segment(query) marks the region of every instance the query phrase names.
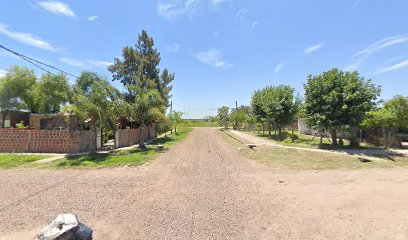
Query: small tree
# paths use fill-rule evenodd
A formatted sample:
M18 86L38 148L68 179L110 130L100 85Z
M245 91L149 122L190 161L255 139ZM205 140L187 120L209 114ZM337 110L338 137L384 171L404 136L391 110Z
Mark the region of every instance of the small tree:
M384 103L383 108L375 111L370 112L367 117L363 122L363 126L367 128L381 128L383 133L385 147L388 148L389 146L391 134L393 132L399 128L408 128L408 97L397 95L392 99Z
M271 135L271 127L273 126L277 128L279 132L287 125L293 122L294 118L297 114L300 101L299 97L295 97L294 93L295 91L294 89L286 85L281 85L277 86L268 86L261 90L253 92L252 100L251 105L254 113L258 120L265 119L268 125L269 131L269 135Z
M164 119L164 115L162 113L162 108L164 107L160 93L156 90L148 90L138 88L140 89L132 89L136 94L135 103L131 106L133 106L133 117L139 121L140 125L140 146L145 148L144 139L144 129L148 123L152 123L156 120Z
M227 129L230 121L229 110L230 109L226 106L222 106L222 107L218 109L218 112L217 117L218 121L221 126L224 126L225 129Z
M174 125L174 130L176 134L177 132L177 125L182 122L182 115L185 113L181 112L174 111L170 112L169 117L171 120L172 125Z
M240 109L233 109L230 114L230 118L232 122L234 129L235 129L239 130L242 124L246 121L247 117L244 111Z
M4 124L4 120L7 114L12 110L22 110L20 109L28 110L31 112L36 112L36 107L35 102L34 93L33 89L36 83L36 77L33 70L24 67L20 67L16 65L8 69L6 75L0 79L0 108L3 113L3 126Z
M47 74L42 75L34 88L34 94L36 107L35 111L38 113L59 113L61 106L69 101L72 95L72 90L68 82L66 75L62 74L55 76L49 73L45 73Z
M97 127L101 127L101 129L106 126L112 125L112 102L118 99L118 91L113 87L109 83L105 78L95 73L86 71L82 73L75 83L72 100L72 106L64 108L64 111L68 114L73 114L82 122L88 122L90 126L91 134L90 142L91 141L90 147L92 145L91 151L96 151L96 131Z
M251 105L252 111L256 119L256 120L262 127L263 135L264 133L264 125L267 124L268 126L269 137L270 135L271 137L271 123L267 121L267 113L264 111L263 106L263 99L264 91L258 90L253 93L251 101Z
M131 105L127 102L121 99L119 99L112 102L110 111L111 115L110 117L113 121L115 125L115 128L123 128L122 123L125 119L127 123L128 122L130 121L132 114L132 109Z
M2 118L1 125L0 127L4 128L5 126L5 120L7 116L8 113L13 110L18 109L20 105L13 91L12 90L10 83L6 77L2 77L1 79L0 77L0 109L2 113Z

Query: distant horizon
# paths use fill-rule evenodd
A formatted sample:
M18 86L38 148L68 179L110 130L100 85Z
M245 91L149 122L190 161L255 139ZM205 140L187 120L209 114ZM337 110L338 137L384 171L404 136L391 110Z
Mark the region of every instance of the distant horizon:
M240 105L249 105L252 93L268 85L286 84L294 87L299 94L304 95L303 86L309 74L317 75L334 67L344 70L356 70L382 87L381 99L387 100L396 95L407 95L408 55L408 33L406 29L408 2L401 0L392 2L357 0L333 1L289 1L198 0L122 1L108 2L90 1L82 2L31 0L5 1L0 11L0 44L76 75L85 70L96 71L111 80L112 74L106 69L121 52L124 46L133 46L144 28L155 41L155 46L161 54L161 68L176 74L172 92L173 109L185 113L184 118L197 120L217 115L217 108L223 106L235 107L235 100ZM0 49L0 77L9 66L18 65L33 68L38 76L45 73L30 64ZM117 80L112 82L120 91L125 90Z

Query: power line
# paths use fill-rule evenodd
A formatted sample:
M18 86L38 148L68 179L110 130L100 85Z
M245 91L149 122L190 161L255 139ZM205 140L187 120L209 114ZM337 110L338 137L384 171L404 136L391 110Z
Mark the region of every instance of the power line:
M0 44L0 48L1 48L12 53L26 61L30 63L44 71L53 75L55 76L57 75L48 70L38 65L39 64L40 64L58 71L70 76L77 78L79 77L75 75L67 72L56 67L50 65L43 62L27 56L25 55L12 50ZM37 64L35 63L39 63Z

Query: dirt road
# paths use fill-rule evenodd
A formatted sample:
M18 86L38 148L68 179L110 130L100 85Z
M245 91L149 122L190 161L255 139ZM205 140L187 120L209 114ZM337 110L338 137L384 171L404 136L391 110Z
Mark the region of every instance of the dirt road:
M216 129L197 129L182 143L177 145L154 161L141 167L75 171L71 170L14 170L0 171L0 239L28 239L61 212L77 213L81 220L93 228L95 239L370 239L408 239L408 169L341 171L293 171L274 169L240 157L237 150L226 142Z

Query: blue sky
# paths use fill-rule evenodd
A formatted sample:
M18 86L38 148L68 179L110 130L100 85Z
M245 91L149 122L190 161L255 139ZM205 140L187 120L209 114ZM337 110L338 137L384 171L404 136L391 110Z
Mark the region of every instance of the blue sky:
M111 75L106 66L119 56L123 47L135 43L140 32L144 29L153 37L162 57L161 68L166 67L176 74L173 91L173 109L185 112L186 118L196 118L216 114L216 108L222 105L249 104L253 91L268 85L289 84L303 95L303 85L308 74L316 74L334 67L349 70L358 70L367 78L382 86L382 98L388 99L397 94L408 95L408 13L408 0L380 1L358 0L297 0L259 0L255 1L231 0L176 0L102 1L90 0L58 1L12 0L3 2L0 11L0 44L19 52L51 64L76 75L85 70L97 71L110 79ZM0 49L0 75L10 66L16 64L35 68ZM120 83L114 82L115 87L121 88ZM42 74L41 70L36 70L36 74Z

